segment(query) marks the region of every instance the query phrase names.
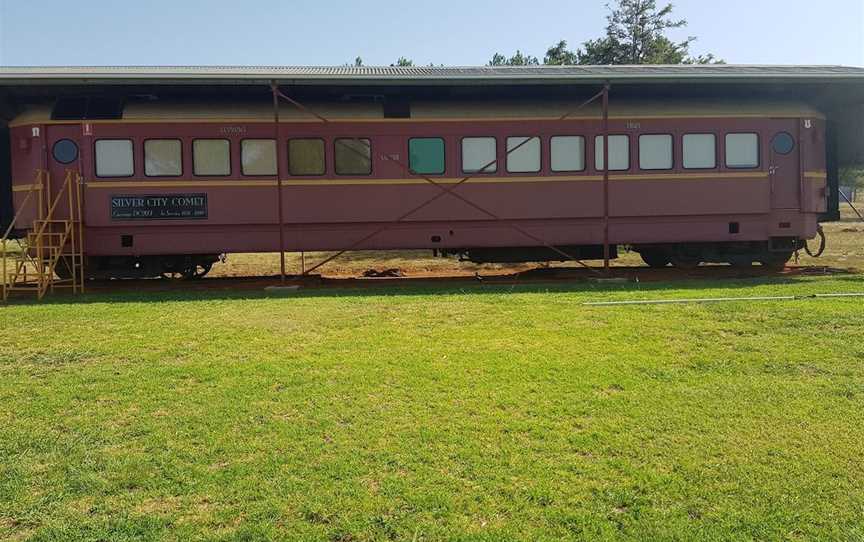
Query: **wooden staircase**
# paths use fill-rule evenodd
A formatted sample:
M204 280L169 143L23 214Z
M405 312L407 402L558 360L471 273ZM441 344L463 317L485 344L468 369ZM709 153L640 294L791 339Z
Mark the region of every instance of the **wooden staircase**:
M75 171L67 170L65 178L54 197L50 197L51 188L50 172L39 170L34 181L0 242L0 258L2 262L2 298L5 302L14 293L33 294L40 300L48 293L52 293L58 289L70 289L74 293L84 292L83 232L81 206L81 176ZM23 243L17 238L18 250L10 250L10 237L25 210L31 202L36 205L36 218L32 220Z

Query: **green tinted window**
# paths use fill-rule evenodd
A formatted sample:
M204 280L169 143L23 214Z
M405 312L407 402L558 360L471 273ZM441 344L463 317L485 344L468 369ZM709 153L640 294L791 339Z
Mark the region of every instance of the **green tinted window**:
M289 154L289 173L293 176L308 176L323 175L325 172L325 149L324 140L320 139L291 139L288 144Z
M414 138L409 140L409 155L410 159L409 164L411 171L418 174L443 174L445 170L445 149L444 140L440 138Z

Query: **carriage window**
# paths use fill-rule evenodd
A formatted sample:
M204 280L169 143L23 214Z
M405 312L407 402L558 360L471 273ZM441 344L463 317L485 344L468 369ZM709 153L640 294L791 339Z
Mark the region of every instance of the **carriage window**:
M714 134L685 134L682 139L683 147L683 167L687 169L710 169L716 167L716 138Z
M626 135L608 135L609 145L609 153L610 171L623 170L629 169L629 137ZM594 145L595 149L595 169L600 170L604 170L604 159L603 152L604 140L603 136L596 136Z
M323 139L291 139L288 143L288 151L289 171L290 175L297 176L316 176L325 174L325 144Z
M413 138L409 140L409 167L412 172L418 174L427 174L437 175L445 173L445 147L444 140L440 138Z
M59 163L64 164L68 164L77 160L79 152L77 144L73 141L69 139L60 139L52 146L52 154L54 159Z
M661 134L655 134L653 135L643 135L639 136L639 157L640 169L645 170L665 170L672 169L673 163L672 143L673 139L671 135Z
M541 165L541 149L539 137L508 137L506 141L508 154L506 160L507 171L518 173L536 172L540 171Z
M144 150L145 172L145 176L180 176L182 173L182 160L181 141L174 139L151 139L144 142Z
M758 135L754 133L731 133L726 135L725 141L726 145L726 166L730 168L754 168L759 166L759 150Z
M585 138L582 136L553 136L551 139L550 149L551 157L550 164L553 172L584 171L585 167Z
M462 168L465 173L493 173L497 171L497 165L496 156L497 150L496 139L493 137L467 137L462 139Z
M230 175L231 171L230 160L230 144L228 140L222 139L199 139L193 141L193 164L194 174L199 176L202 175L223 176Z
M775 152L782 155L786 155L792 152L795 145L793 137L788 132L780 132L773 137L772 142L772 147Z
M133 144L131 140L125 139L101 140L97 140L95 144L96 174L99 177L128 177L134 175L133 148Z
M366 138L341 138L335 140L335 169L337 174L342 175L367 175L371 174L371 141Z
M277 175L276 152L276 142L272 139L246 139L241 142L241 165L243 175Z

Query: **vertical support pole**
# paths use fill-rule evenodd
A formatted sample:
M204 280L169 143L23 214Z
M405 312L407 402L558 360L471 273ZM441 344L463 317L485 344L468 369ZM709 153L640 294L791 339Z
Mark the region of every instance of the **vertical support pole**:
M283 210L282 187L280 171L281 157L279 99L277 92L278 88L275 80L271 80L271 88L273 103L273 108L276 155L276 177L278 218L279 238L280 270L280 282L284 284L286 277L286 270L284 245Z
M43 216L43 212L45 203L44 201L46 192L46 185L48 184L46 179L47 175L47 171L40 169L37 174L38 183L39 185L38 202L38 206L36 214L36 220L41 220ZM31 223L31 227L35 226Z
M76 286L79 293L84 293L85 271L84 257L83 236L84 219L83 218L81 201L82 197L82 185L84 177L84 159L82 156L77 162L77 172L74 179L74 186L70 186L70 190L74 190L74 208L71 212L75 212L74 220L77 220L77 227L75 227L76 222L73 221L73 230L72 235L76 237L76 256L78 261ZM92 130L86 130L90 135L86 136L87 149L93 149L92 140Z
M40 181L41 189L39 193L39 206L36 217L36 220L41 220L44 218L45 206L48 205L47 198L48 185L50 184L48 171L43 168L40 172L41 176ZM32 231L33 235L32 239L36 242L38 249L38 237L36 234L38 231L38 223L31 223ZM38 280L39 274L39 264L38 259L33 261L35 265L33 270ZM29 241L28 243L28 251L30 251ZM27 278L25 273L25 282L27 282L26 278ZM24 265L26 270L26 261ZM37 251L37 257L39 255Z
M78 237L78 255L80 268L79 271L79 291L84 294L85 274L84 239L83 235L84 219L82 209L82 189L83 177L80 172L76 178L76 205L78 225L77 233Z
M45 213L52 200L52 195L51 176L49 172L49 151L48 147L46 125L42 124L40 127L41 138L40 136L41 150L41 157L40 157L42 168L46 173L45 190L45 202L46 208L40 210L40 213ZM44 216L40 214L40 218L44 218Z
M77 246L75 219L74 199L74 180L77 176L77 172L73 177L71 169L66 181L68 193L68 215L69 225L67 230L69 239L71 252L69 256L72 278L72 289L73 293L78 293L78 269Z
M37 297L40 301L45 293L44 264L45 259L44 250L44 235L45 227L50 216L51 200L51 174L46 168L45 172L46 186L45 208L40 213L40 219L41 223L35 229L36 233L37 253L36 265L37 285Z
M609 131L608 120L609 90L610 86L607 81L603 86L602 103L602 121L603 143L603 237L604 271L608 273L610 268L609 224L609 172L610 168L609 159Z
M0 285L0 288L2 288L2 300L5 302L7 299L7 259L6 244L7 242L5 234L1 240L2 246L0 246L0 250L2 250L2 258L0 258L2 261L2 285Z
M802 138L801 126L804 119L796 119L797 121L795 138L798 143L797 149L798 157L799 191L798 204L799 211L806 209L805 203L806 197L806 186L804 173L805 171L804 159L805 147L805 142Z

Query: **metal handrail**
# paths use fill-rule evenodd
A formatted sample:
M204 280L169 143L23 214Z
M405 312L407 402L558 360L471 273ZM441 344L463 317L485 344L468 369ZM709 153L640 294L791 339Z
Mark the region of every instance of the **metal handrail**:
M65 257L63 249L69 242L72 253L65 255L71 257L71 285L74 293L83 292L83 223L81 201L81 174L69 169L60 188L49 201L46 210L42 195L44 188L50 181L50 172L39 169L37 173L36 179L3 236L0 257L2 261L2 299L6 301L10 290L14 290L16 285L35 290L40 300L48 290L54 291L55 284L54 275L57 263ZM17 265L11 276L7 268L8 253L6 243L36 189L40 191L37 217L33 221L33 230L28 235L28 244L17 259ZM69 212L68 219L58 220L53 218L56 209L64 195L65 189ZM29 261L34 266L36 275L33 279L28 278L27 267ZM49 225L63 224L63 232L49 231Z
M0 240L0 265L2 265L2 292L2 299L5 301L8 295L9 279L7 265L8 252L6 246L10 236L31 198L36 191L40 192L40 197L44 186L44 178L48 172L41 169L37 169L34 181L30 186L25 197ZM41 216L42 210L41 202L38 207L38 211ZM15 275L19 274L17 268Z

